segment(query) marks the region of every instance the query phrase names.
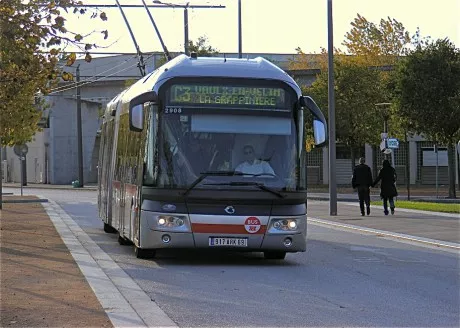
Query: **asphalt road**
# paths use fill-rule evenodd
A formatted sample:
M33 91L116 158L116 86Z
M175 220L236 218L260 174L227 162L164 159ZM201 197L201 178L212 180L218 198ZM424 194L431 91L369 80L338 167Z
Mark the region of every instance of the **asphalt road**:
M35 192L56 201L101 249L109 255L118 265L178 326L279 326L305 326L436 327L460 327L459 264L458 251L406 242L392 238L384 238L378 235L308 223L308 249L306 253L288 254L285 261L267 261L258 253L245 254L184 251L159 252L158 258L151 260L142 260L135 258L132 246L119 246L116 234L105 234L96 213L96 192L41 190ZM359 225L359 221L350 221L346 224Z

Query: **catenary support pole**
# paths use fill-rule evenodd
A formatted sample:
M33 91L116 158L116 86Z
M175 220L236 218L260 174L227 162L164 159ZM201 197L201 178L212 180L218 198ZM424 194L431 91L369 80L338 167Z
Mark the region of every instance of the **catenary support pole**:
M242 58L242 27L241 8L241 0L238 0L238 55L239 57L237 58Z
M335 105L334 82L334 74L333 51L334 51L333 44L333 31L332 0L328 0L327 6L328 16L328 96L329 122L329 192L330 202L329 207L330 211L330 215L337 215L337 200L336 177L336 144L335 121Z
M78 179L81 187L85 186L84 185L83 168L83 160L82 137L82 130L81 107L81 101L80 78L80 70L78 65L76 69L76 80L77 84L76 91L77 113L77 130L78 164Z

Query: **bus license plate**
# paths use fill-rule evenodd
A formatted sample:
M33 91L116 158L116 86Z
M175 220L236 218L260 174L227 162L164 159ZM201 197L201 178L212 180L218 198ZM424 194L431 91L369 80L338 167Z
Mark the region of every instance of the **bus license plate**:
M218 237L210 237L209 240L209 246L221 246L240 247L247 247L247 238L238 238Z

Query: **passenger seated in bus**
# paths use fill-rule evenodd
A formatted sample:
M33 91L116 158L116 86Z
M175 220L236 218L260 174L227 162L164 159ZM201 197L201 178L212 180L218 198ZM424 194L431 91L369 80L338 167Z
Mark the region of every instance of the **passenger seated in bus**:
M263 161L256 158L255 152L253 146L249 145L245 145L243 149L243 153L244 155L245 161L237 166L235 170L236 172L240 172L244 174L264 175L271 176L275 176L274 171L268 162Z

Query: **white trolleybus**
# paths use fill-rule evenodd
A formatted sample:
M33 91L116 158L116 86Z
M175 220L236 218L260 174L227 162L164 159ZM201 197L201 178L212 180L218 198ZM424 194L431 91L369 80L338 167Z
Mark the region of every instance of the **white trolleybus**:
M304 96L295 81L281 69L264 59L198 58L193 54L179 56L149 74L115 97L108 105L103 119L99 165L98 207L105 231L119 234L119 244L134 244L135 253L138 258L154 257L158 250L169 248L207 248L263 252L266 258L283 259L287 252L302 252L306 250L307 211L306 206L306 181L305 122L310 121L308 129L314 131L315 145L320 146L326 143L327 136L325 118L312 99Z

